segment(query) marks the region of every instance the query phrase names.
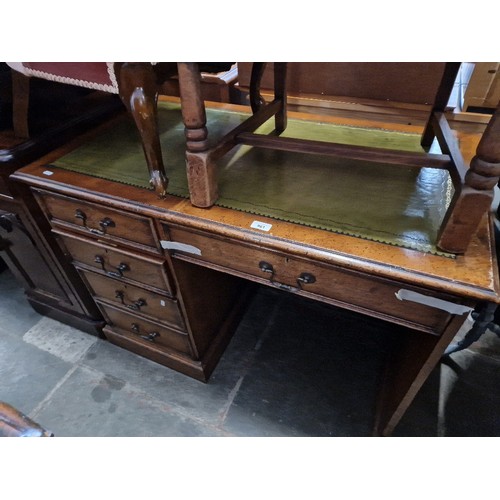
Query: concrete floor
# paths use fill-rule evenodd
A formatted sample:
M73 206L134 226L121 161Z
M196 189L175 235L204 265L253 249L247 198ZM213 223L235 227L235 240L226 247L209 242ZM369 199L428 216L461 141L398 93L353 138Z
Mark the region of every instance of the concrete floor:
M58 436L315 436L371 436L377 388L392 335L386 323L266 288L259 290L208 384L203 384L104 341L37 314L25 300L23 292L8 269L0 273L0 400L9 403ZM395 436L500 436L500 338L489 332L468 350L453 354L453 367L442 364L435 369L395 431Z

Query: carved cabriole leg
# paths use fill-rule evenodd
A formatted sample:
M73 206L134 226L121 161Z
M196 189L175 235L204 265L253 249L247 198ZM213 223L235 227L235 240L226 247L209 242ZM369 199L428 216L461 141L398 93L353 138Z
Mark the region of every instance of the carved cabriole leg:
M200 81L201 77L197 63L178 63L178 72L182 113L186 138L186 162L188 182L191 202L194 206L206 208L214 204L218 196L215 162L211 159L208 147L208 134L206 126L206 116L204 103L201 94Z
M500 104L491 119L477 147L476 154L471 161L469 169L466 174L464 184L460 192L456 194L449 209L438 238L438 247L444 251L455 253L464 253L472 236L485 213L489 211L494 197L493 189L500 179Z
M157 109L158 85L153 67L147 63L118 63L114 66L117 77L120 97L129 111L132 115L140 135L150 175L150 181L155 191L161 198L167 194L168 179L165 172L159 136Z
M11 69L12 85L13 113L13 129L15 137L24 138L29 138L29 130L28 115L30 91L30 77Z

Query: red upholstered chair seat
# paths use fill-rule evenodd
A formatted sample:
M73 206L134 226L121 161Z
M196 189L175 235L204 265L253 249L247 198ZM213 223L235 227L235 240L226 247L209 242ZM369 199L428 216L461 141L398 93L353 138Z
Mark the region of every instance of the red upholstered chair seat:
M75 63L73 62L22 62L20 63L6 63L13 69L29 77L36 77L44 79L103 91L113 93L118 93L118 85L114 67L114 63L102 62Z

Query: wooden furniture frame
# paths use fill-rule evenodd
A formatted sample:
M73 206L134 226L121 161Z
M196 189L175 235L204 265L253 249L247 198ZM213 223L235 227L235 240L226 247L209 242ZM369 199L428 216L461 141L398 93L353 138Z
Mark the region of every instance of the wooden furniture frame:
M197 208L187 200L168 195L160 199L150 191L48 166L75 146L69 145L14 173L11 178L15 184L30 191L41 200L54 231L67 235L87 234L86 239L97 238L94 244L102 247L109 238L119 247L125 243L111 233L120 227L119 223L104 236L96 236L83 226L75 207L82 208L90 216L86 206L95 206L92 227L112 211L123 217L148 219L161 246L145 250L134 244L135 252L165 259L175 280L171 283L186 309L187 318L201 328L220 306L220 302L209 300L222 291L219 280L228 275L378 318L403 328L381 387L374 431L375 435L390 435L467 317L466 311L482 304L500 304L498 271L491 220L483 216L477 233L473 235L468 252L453 259L365 240L259 216L259 221L273 226L271 233L263 232L253 226L255 215L214 206L209 209ZM112 322L103 330L112 342L199 379L201 373L193 373L193 363L178 365L179 357L156 343L156 339L145 340L131 332L126 334ZM397 293L401 288L427 297L427 304L398 299ZM86 250L77 243L65 255L83 270L80 254ZM216 356L211 358L208 373L212 370L223 348L219 343ZM64 218L55 216L54 207L62 207L56 200L63 200ZM137 238L138 233L125 224L131 238ZM441 300L453 308L451 312L441 309ZM198 277L208 271L209 279L202 281ZM134 312L140 320L141 310ZM106 305L98 296L96 302ZM209 309L202 305L209 301Z
M23 139L8 130L2 131L2 143L7 145L0 148L0 255L23 288L28 302L37 312L94 335L100 335L104 323L101 315L86 288L72 266L66 265L60 250L49 233L40 229L44 221L36 220L40 212L31 196L19 196L8 177L18 169L57 148L66 142L123 112L120 101L113 96L107 95L95 100L79 97L79 92L70 91L65 98L57 94L60 89L49 84L32 89L32 103L35 104L42 94L50 100L55 111L47 129L39 123L47 123L47 118L31 113L32 123L31 139ZM71 103L73 114L69 117L57 111L65 102Z
M420 153L398 151L369 147L346 145L301 139L280 137L287 125L286 63L274 63L274 99L269 103L264 103L259 90L265 63L253 63L250 87L250 102L253 115L224 137L213 147L209 149L205 110L200 93L200 72L196 63L178 63L178 68L182 109L187 141L186 146L187 172L192 204L199 207L211 207L218 198L215 163L218 159L239 144L297 152L342 157L418 168L431 167L449 170L455 191L452 201L441 225L436 244L443 251L460 254L465 252L483 216L490 208L493 198L493 189L500 179L500 107L496 109L478 145L476 155L467 166L462 157L459 147L444 113L461 63L446 63L441 80L421 141L424 152ZM253 133L257 128L271 117L275 119L275 134L267 136ZM436 137L443 154L432 154L427 151Z

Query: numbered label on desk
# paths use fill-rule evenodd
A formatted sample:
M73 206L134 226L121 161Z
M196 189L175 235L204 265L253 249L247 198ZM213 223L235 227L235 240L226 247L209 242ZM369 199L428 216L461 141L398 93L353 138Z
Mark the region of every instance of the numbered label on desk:
M272 225L270 224L258 221L253 221L251 225L250 226L251 228L258 229L262 231L269 232L272 227Z

